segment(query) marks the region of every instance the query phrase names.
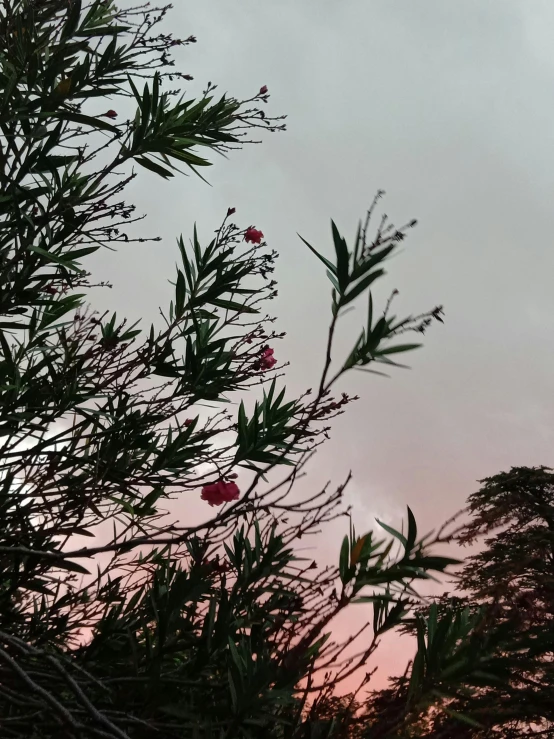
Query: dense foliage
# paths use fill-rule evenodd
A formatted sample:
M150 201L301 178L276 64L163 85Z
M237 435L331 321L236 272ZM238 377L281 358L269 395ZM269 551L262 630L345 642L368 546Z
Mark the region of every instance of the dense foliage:
M405 535L382 523L383 538L370 531L359 537L352 523L341 547L338 568L322 568L297 556L293 545L342 513L342 485L335 491L290 492L329 432L329 422L354 399L336 387L348 371L397 366L393 356L419 346L398 338L409 332L423 333L442 309L400 319L390 313L394 292L382 312L374 307L371 289L414 221L399 229L382 219L373 238L368 235L377 197L350 246L332 222L333 261L303 241L324 266L333 289L330 324L320 380L300 398L290 398L280 380L272 318L261 313L264 301L276 296L272 275L276 253L267 249L261 229L235 225L233 207L207 242L194 227L190 243L180 236L172 299L160 325L144 329L90 308L95 286L82 263L102 246L132 248L134 208L120 198L140 167L150 176L173 177L181 166L198 175L212 154L240 148L253 129L276 131L284 125L258 108L269 99L266 87L243 103L208 86L199 100L166 85L191 79L173 68L171 47L195 42L154 31L170 8L118 7L105 0L6 0L0 13L0 399L0 727L4 737L195 738L341 736L353 729L354 695L334 711L333 693L347 677L366 670L382 633L406 621L418 599L414 583L456 563L432 550L451 536L447 530L421 538L410 510ZM435 613L427 621L428 647L422 630L408 690L391 720L386 711L368 718L375 736L393 736L439 698L430 691L432 633L453 636L438 647L452 663L475 648L480 621L466 615L438 624ZM340 316L364 295L367 300L367 322L349 356L334 358L334 340ZM374 617L360 633L340 644L330 639L332 619L354 603L368 603ZM207 508L203 522L187 521L187 501L193 498ZM170 498L180 499L180 520L171 522L161 506ZM466 663L451 678L461 687L476 674Z
M404 631L424 635L431 629L430 640L439 644L441 659L433 669L443 696L440 704L442 711L435 702L406 732L406 736L453 737L481 739L519 739L530 736L554 737L554 473L546 467L531 468L519 467L483 480L480 489L468 499L469 520L456 535L461 544L480 546L464 563L454 594L445 594L429 608L419 608L417 621L406 620L402 626ZM465 655L467 665L473 663L477 666L472 686L465 685L463 690L449 682L465 664L447 661L448 630L441 633L433 624L438 618L452 625L456 619L479 622L478 641L473 651ZM400 679L388 690L372 695L368 710L383 715L386 706L398 705L407 689L407 680Z

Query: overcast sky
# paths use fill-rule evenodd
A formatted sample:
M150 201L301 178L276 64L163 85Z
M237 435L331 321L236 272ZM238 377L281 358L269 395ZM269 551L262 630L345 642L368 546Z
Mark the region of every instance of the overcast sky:
M278 253L279 300L270 303L288 337L274 347L279 360L290 361L288 388L297 393L314 384L320 373L329 314L329 286L321 266L297 238L297 231L327 255L331 255L330 217L351 241L358 221L379 187L387 191L382 208L399 225L414 217L420 221L398 258L390 262L386 290L399 289L398 312L420 312L442 302L446 310L445 326L435 325L425 339L425 347L409 357L410 371L396 370L390 380L352 373L340 389L362 397L335 425L334 437L312 468L311 485L331 478L338 484L351 468L355 476L349 495L355 507L357 529L371 526L376 514L396 524L409 504L423 527L435 526L455 512L478 486L477 480L515 465L553 464L554 270L554 50L552 43L554 4L545 0L369 0L177 1L167 24L181 39L193 34L199 41L176 54L178 69L193 76L189 94L198 96L208 80L239 99L252 96L264 83L272 94L266 112L288 114L288 132L264 136L264 143L217 161L207 174L212 188L193 177L165 182L143 170L128 196L148 218L139 226L143 233L163 236L163 243L126 249L99 257L95 268L119 288L108 296L109 303L131 317L155 318L158 306L168 304L176 259L175 239L181 232L188 238L195 222L208 239L229 206L235 206L237 224L257 226ZM321 558L337 558L341 528L320 550ZM363 306L344 327L349 343L365 318ZM394 666L406 657L387 645L387 662Z

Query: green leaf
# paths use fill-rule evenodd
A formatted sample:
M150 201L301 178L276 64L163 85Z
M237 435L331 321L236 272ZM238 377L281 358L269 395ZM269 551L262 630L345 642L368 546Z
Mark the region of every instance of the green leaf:
M175 310L176 318L180 319L182 317L184 310L186 296L186 292L185 279L183 274L179 269L178 271L176 286Z
M437 621L438 609L436 603L433 603L429 608L429 612L427 624L428 640L429 645L433 644L435 636L437 625Z
M216 299L207 300L208 304L223 308L227 310L231 310L236 312L240 314L255 314L259 313L259 309L255 309L249 306L233 301L218 298Z
M377 635L381 635L387 631L397 626L401 622L403 617L407 612L406 601L398 601L386 614L377 631Z
M56 263L72 271L79 272L81 271L78 266L68 259L64 259L37 246L28 246L29 251L34 252L42 256L49 262Z
M368 271L381 262L387 257L389 253L393 251L396 245L392 245L383 249L376 253L373 253L369 259L365 259L358 263L356 265L351 274L351 280L357 280Z
M68 16L61 33L61 40L67 39L74 35L79 22L81 11L81 0L74 0L69 5Z
M371 292L369 292L368 299L368 309L367 332L367 336L371 335L372 331L373 315L373 300Z
M29 581L25 581L25 588L32 591L36 592L41 593L48 596L53 596L55 595L54 591L45 586L47 582L34 578Z
M421 344L406 344L402 345L398 345L379 350L378 352L375 352L376 356L386 355L396 353L404 352L413 350L421 347Z
M333 274L332 274L328 269L326 273L328 278L331 282L337 293L340 293L340 287L338 282Z
M417 536L417 526L415 518L409 506L407 509L408 513L408 530L406 546L406 550L409 552L413 549Z
M70 571L82 574L89 575L91 574L86 568L77 563L65 559L56 560L56 567Z
M239 406L238 421L238 427L239 445L247 445L248 441L248 423L245 411L244 401L243 403L242 399Z
M346 242L339 232L333 220L331 222L333 239L337 260L336 272L340 288L340 292L344 294L349 282L349 254Z
M182 161L192 167L192 165L199 166L212 166L212 163L188 151L180 151L174 148L169 148L164 151L164 154L180 161Z
M346 583L348 578L349 560L349 539L346 535L343 540L340 552L339 565L339 569L340 577L344 585Z
M144 167L149 170L167 179L174 176L173 172L163 167L157 163L142 156L134 156L135 160Z
M97 117L91 117L78 113L70 111L54 111L54 112L43 114L42 117L53 118L57 118L62 120L66 120L85 125L101 130L108 131L112 133L119 134L119 130L114 126Z
M377 279L385 274L385 270L378 270L368 275L355 285L349 292L345 294L341 301L342 306L346 305L357 297L363 292Z
M118 35L130 30L131 27L111 25L110 26L98 27L99 28L81 30L73 34L76 37L93 37L113 35Z
M378 524L385 530L390 534L401 542L405 549L407 549L407 541L406 537L399 532L394 529L378 519L376 519Z
M331 635L331 631L325 634L306 651L306 657L309 658L313 656L318 654L321 648L329 639Z
M320 254L299 234L297 234L299 237L305 244L320 260L328 269L332 274L336 274L336 267L327 259Z

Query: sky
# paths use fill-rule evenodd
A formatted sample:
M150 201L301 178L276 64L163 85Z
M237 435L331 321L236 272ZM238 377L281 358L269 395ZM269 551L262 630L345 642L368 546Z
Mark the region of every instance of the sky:
M358 532L373 526L376 515L398 525L409 504L423 529L437 526L463 506L482 478L518 465L552 465L554 441L552 375L554 364L554 256L551 243L554 230L554 52L551 35L554 6L545 0L526 2L507 0L349 0L203 1L177 1L165 27L181 38L196 35L198 43L176 51L177 69L194 77L186 93L198 97L209 79L238 99L251 97L264 84L270 91L267 114L287 114L287 132L263 136L263 143L217 159L207 174L211 187L192 177L163 181L142 169L127 195L147 217L135 232L162 236L161 243L127 247L95 257L94 274L111 280L115 289L102 298L106 305L148 324L171 298L178 235L190 236L194 222L208 240L229 206L238 209L233 219L242 226L255 225L278 252L279 298L270 305L286 338L274 346L277 359L289 362L286 382L291 394L300 393L319 379L330 313L329 286L321 265L298 238L297 233L331 257L330 218L352 243L356 227L378 188L387 191L381 208L399 225L417 217L419 224L390 265L381 299L396 287L398 313L417 313L443 303L446 324L432 326L422 348L409 356L410 370L396 370L389 380L352 372L339 389L362 398L334 423L333 437L312 465L307 484L340 483L351 469L354 479L347 493ZM399 640L383 645L382 672L398 670L412 646ZM313 552L322 561L336 561L346 522L341 521ZM343 323L336 357L348 350L364 320L364 305ZM361 611L340 627L346 632L368 615Z

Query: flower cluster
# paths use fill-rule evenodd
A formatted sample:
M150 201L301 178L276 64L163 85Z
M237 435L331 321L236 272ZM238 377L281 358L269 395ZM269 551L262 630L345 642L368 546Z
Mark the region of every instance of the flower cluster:
M263 232L253 227L249 227L246 231L244 237L245 241L256 244L260 244L264 236Z
M274 351L272 348L266 348L263 352L260 361L261 369L265 370L270 369L275 365L277 360L273 357Z
M202 489L201 499L207 501L212 506L219 506L227 502L230 502L238 499L240 491L235 482L227 482L223 480L219 480L218 482L206 485Z
M254 362L252 366L254 370L261 370L263 371L271 369L277 362L273 355L275 351L271 348L265 347L262 352L259 358Z

